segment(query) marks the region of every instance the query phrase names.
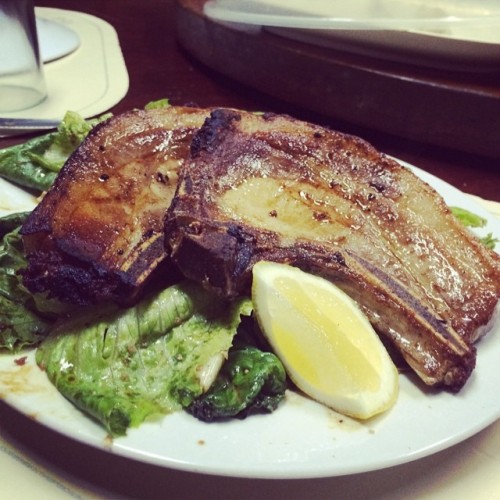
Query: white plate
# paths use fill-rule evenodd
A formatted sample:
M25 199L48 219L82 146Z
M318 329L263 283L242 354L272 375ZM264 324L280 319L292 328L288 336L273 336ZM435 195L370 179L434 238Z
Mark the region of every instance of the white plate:
M279 36L316 46L379 59L427 67L458 71L476 72L497 71L500 63L500 20L497 25L484 27L452 26L442 32L422 31L351 29L323 30L278 28L268 27L267 30Z
M65 56L75 51L80 46L80 39L76 32L63 24L47 19L37 17L36 20L40 51L41 58L44 63L47 63Z
M76 32L68 27L56 22L38 17L36 17L36 23L40 54L41 60L46 63L59 59L75 51L80 46L80 39ZM2 54L0 73L7 73L18 71L23 68L26 63L26 56L25 54L27 41L9 24L5 24L5 18L0 11L0 19L1 29L10 28L5 32L0 32L0 42L6 44L10 44L10 54Z
M466 0L354 0L348 2L337 0L290 0L285 4L280 0L212 0L205 4L204 13L215 20L241 23L251 26L262 26L280 36L327 48L410 64L466 71L497 70L500 62L500 3L496 0L485 0L481 2Z
M29 353L25 364L15 364L21 355L0 355L0 394L8 404L58 432L87 444L144 462L186 471L240 477L281 478L301 478L335 476L375 470L415 460L452 446L479 432L500 417L500 398L496 397L500 383L498 364L500 357L500 323L498 319L491 332L478 345L477 367L468 383L458 395L424 390L405 375L400 376L401 387L399 400L394 408L386 414L367 423L360 423L344 417L295 393L289 393L284 404L273 414L254 416L242 421L237 420L226 423L206 424L180 412L130 430L126 437L110 440L102 428L78 411L58 393L35 364L33 350ZM500 237L500 223L481 207L455 188L425 172L415 169L418 175L438 189L449 204L460 206L488 218L488 226L482 233L491 232ZM3 183L0 187L1 200L8 185Z
M497 24L500 20L500 7L497 0L482 0L480 4L475 0L349 0L289 0L285 3L281 0L210 0L204 4L204 12L208 17L221 21L267 26L295 28L326 29L395 29L444 30L451 26L478 26L482 27Z

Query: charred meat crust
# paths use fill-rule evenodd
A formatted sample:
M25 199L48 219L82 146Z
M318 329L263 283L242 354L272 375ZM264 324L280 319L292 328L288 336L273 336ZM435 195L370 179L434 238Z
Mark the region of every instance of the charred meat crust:
M286 262L323 276L339 285L358 301L375 327L403 356L426 384L459 390L470 376L475 364L475 349L472 344L476 340L478 328L490 319L500 294L500 270L498 256L484 248L454 220L443 201L433 189L394 161L380 154L364 141L279 115L259 116L242 112L216 110L193 138L192 157L181 169L177 192L165 218L166 247L184 275L227 297L249 292L252 265L259 260Z
M134 303L158 266L170 268L164 246L163 218L175 191L179 166L188 154L194 132L200 128L209 111L193 108L171 107L157 110L135 110L112 118L94 128L86 139L68 160L51 188L23 226L22 233L29 263L23 277L24 284L33 292L46 292L62 301L85 305L110 300L125 304Z
M201 128L193 138L191 145L190 152L193 159L203 151L210 153L214 151L222 140L224 136L224 132L229 132L231 128L231 122L234 120L240 120L240 116L237 111L217 109L212 112L209 120L207 119L205 127Z

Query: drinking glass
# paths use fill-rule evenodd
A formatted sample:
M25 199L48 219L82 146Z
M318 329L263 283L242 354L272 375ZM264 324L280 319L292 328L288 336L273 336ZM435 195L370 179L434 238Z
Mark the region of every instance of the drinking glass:
M47 94L36 29L36 23L33 0L0 0L0 112L18 111L35 106L46 98Z

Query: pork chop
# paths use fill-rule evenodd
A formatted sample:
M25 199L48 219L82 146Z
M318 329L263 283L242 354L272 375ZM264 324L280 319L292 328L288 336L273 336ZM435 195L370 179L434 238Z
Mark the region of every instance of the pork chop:
M188 154L192 136L208 115L208 111L194 108L172 106L164 109L136 110L118 115L95 127L66 163L52 186L21 229L28 258L28 266L24 273L24 284L33 292L46 292L62 301L84 305L110 300L126 304L134 302L159 265L167 265L167 274L176 270L168 264L164 245L163 218L175 191L178 169Z
M492 316L500 294L500 271L498 255L488 250L457 222L438 193L410 171L360 139L296 120L286 116L253 114L228 110L215 110L193 139L190 159L181 168L177 192L166 216L165 231L168 250L184 275L227 297L249 292L252 266L261 259L288 263L331 280L358 302L378 332L401 353L408 363L426 384L458 390L465 384L475 365L476 353L473 343Z

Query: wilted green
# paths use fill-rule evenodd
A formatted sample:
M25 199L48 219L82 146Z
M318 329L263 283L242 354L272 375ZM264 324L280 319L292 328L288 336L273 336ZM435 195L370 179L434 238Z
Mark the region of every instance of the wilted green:
M162 415L187 406L204 391L200 376L200 370L218 356L226 357L240 321L240 314L251 314L251 300L243 299L229 303L204 291L200 286L190 283L182 283L168 288L128 309L105 308L78 315L58 326L36 351L37 362L60 392L77 406L101 422L112 435L123 435L130 426L137 426L147 418Z
M94 126L111 115L105 115L101 117L89 120L84 119L76 112L67 112L56 131L31 139L26 142L0 150L0 175L6 179L21 186L39 191L45 191L52 185L58 173L69 156L80 144Z
M0 349L6 349L10 351L17 351L26 346L35 345L48 334L51 323L37 314L35 303L33 297L22 284L19 271L26 266L26 260L24 256L22 242L18 227L12 230L12 225L17 225L25 219L26 214L17 214L0 219L0 231L11 231L1 235L0 246Z
M264 352L254 347L249 346L230 351L228 360L223 366L219 375L208 391L195 400L187 409L191 413L198 418L208 422L220 419L234 417L243 418L254 412L266 411L273 412L284 398L286 386L286 373L280 360L271 352Z

